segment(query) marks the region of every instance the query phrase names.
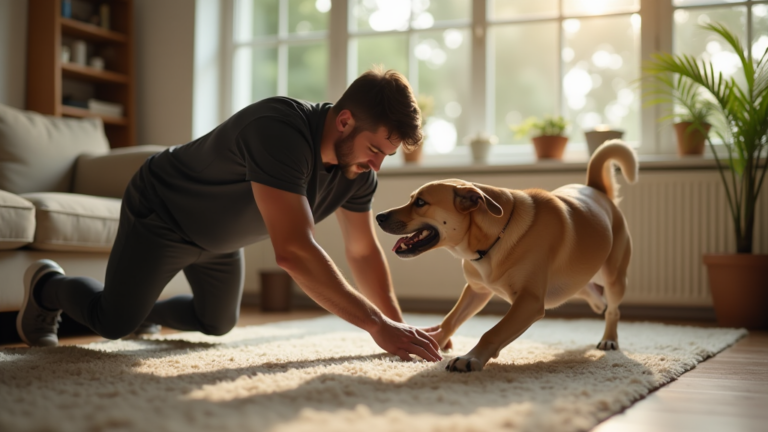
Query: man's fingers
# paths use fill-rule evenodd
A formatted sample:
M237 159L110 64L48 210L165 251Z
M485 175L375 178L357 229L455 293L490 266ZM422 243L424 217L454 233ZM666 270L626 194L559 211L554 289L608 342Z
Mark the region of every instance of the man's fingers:
M436 343L430 338L426 339L416 338L411 343L429 355L429 357L425 357L418 353L414 353L427 360L436 361L442 360L442 356L439 352L439 346L436 346Z
M402 349L400 349L395 353L393 353L401 358L401 360L409 362L413 361L413 360L410 356L410 355L406 350Z
M442 360L442 357L436 352L432 353L431 347L426 347L420 346L416 344L412 344L411 353L417 355L423 359L428 361L435 362Z
M435 352L440 348L438 343L428 334L424 331L420 329L416 329L418 337L425 340L429 342Z

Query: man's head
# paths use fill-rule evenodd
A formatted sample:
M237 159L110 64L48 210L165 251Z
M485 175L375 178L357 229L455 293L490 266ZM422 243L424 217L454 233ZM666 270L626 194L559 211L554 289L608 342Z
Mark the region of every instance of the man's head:
M338 164L348 178L353 178L363 172L373 169L378 171L384 157L395 153L401 144L410 151L421 145L422 135L420 128L421 114L409 84L403 75L395 71L391 70L385 72L377 68L364 73L353 82L333 107L333 113L337 129L341 133L334 145Z

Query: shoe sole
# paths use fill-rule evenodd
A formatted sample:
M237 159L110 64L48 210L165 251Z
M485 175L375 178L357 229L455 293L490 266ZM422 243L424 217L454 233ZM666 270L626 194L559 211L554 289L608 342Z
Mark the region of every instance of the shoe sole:
M29 266L25 272L23 280L24 286L24 296L21 308L17 316L16 325L17 332L23 342L30 346L31 346L22 329L22 319L25 312L32 293L32 287L39 281L42 276L51 272L56 272L65 275L64 271L56 262L49 260L41 260ZM45 267L49 267L46 270L41 272Z

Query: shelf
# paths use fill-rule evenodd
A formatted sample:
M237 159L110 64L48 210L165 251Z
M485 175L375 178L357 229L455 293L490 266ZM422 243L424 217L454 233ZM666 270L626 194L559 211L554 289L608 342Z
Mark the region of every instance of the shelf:
M97 26L72 19L60 17L59 16L63 35L79 37L95 42L112 42L125 43L129 40L126 35L121 33L110 30L107 30Z
M62 0L23 0L27 11L26 42L26 109L44 114L77 118L101 118L105 126L104 132L112 148L124 147L136 145L136 82L134 52L134 0L70 0L77 5L75 19L62 17ZM96 69L88 65L62 61L62 46L68 46L74 55L73 43L78 40L86 42L88 57L99 56L106 62L106 69ZM118 117L100 114L119 112L103 110L91 112L85 103L79 106L68 106L63 104L63 100L86 101L91 98L119 104L123 107L122 115ZM109 5L109 29L91 23L85 17L101 16L103 4Z
M105 70L100 70L74 63L62 63L61 66L64 77L73 78L77 78L94 82L121 84L129 84L129 77L126 75Z
M66 116L82 118L89 117L97 117L101 118L105 125L113 125L124 126L128 125L128 120L124 117L118 117L106 116L93 113L87 110L82 108L65 105L61 105L61 109L62 115Z

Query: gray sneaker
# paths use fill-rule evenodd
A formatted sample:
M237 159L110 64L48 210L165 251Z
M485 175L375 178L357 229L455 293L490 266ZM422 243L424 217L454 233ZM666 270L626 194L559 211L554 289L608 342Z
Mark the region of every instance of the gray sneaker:
M36 285L44 275L53 272L65 274L63 269L55 262L50 260L39 260L28 267L24 276L24 297L21 309L18 315L16 323L18 333L22 340L30 346L58 346L57 330L59 325L61 310L51 311L44 308L37 304L33 291Z

